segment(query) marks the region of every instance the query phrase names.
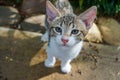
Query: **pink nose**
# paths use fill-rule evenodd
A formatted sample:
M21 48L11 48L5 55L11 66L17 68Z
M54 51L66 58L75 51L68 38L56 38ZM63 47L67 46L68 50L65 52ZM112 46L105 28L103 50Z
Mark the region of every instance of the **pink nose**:
M64 45L66 45L66 43L70 40L62 38L61 37L61 41L65 44Z

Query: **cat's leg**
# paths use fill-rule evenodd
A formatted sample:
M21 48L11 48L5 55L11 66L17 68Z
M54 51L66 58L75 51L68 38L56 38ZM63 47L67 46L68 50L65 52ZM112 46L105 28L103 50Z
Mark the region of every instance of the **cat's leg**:
M71 60L61 60L61 71L64 73L69 73L71 70L71 63L70 65Z
M50 68L54 67L54 65L56 61L55 57L48 55L48 58L46 59L44 65L45 63L45 66Z
M50 32L46 31L45 33L41 38L42 41L47 42L48 40L48 33Z
M46 32L45 33L41 38L42 41L47 42L48 40L49 35L48 37L49 34L49 24L47 20L47 16L46 14L45 21L45 26Z

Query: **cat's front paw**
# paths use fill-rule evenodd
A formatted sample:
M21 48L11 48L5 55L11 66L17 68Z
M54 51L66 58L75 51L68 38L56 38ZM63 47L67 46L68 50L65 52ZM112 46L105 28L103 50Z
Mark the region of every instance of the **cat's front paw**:
M44 34L41 38L41 41L46 42L48 41L48 37L45 35Z
M55 61L51 61L47 59L44 64L46 67L50 68L54 67Z
M46 42L48 41L48 33L47 32L41 37L41 41Z
M61 71L64 73L69 73L71 70L71 66L72 65L68 64L64 66L61 66Z

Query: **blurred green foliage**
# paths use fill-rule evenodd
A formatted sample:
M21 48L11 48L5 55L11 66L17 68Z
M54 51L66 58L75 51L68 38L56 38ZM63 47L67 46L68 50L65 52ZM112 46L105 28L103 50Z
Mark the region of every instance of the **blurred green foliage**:
M83 11L94 5L95 6L97 6L98 10L98 15L114 16L119 15L120 15L120 0L70 0L70 1L74 8L77 8L81 11Z

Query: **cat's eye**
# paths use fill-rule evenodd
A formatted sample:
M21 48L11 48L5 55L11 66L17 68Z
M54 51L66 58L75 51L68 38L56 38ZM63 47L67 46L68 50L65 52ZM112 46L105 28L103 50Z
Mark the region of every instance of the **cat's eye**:
M55 32L60 33L62 33L62 29L60 27L56 27L54 28Z
M77 29L73 29L71 32L71 34L75 35L79 34L79 30Z

